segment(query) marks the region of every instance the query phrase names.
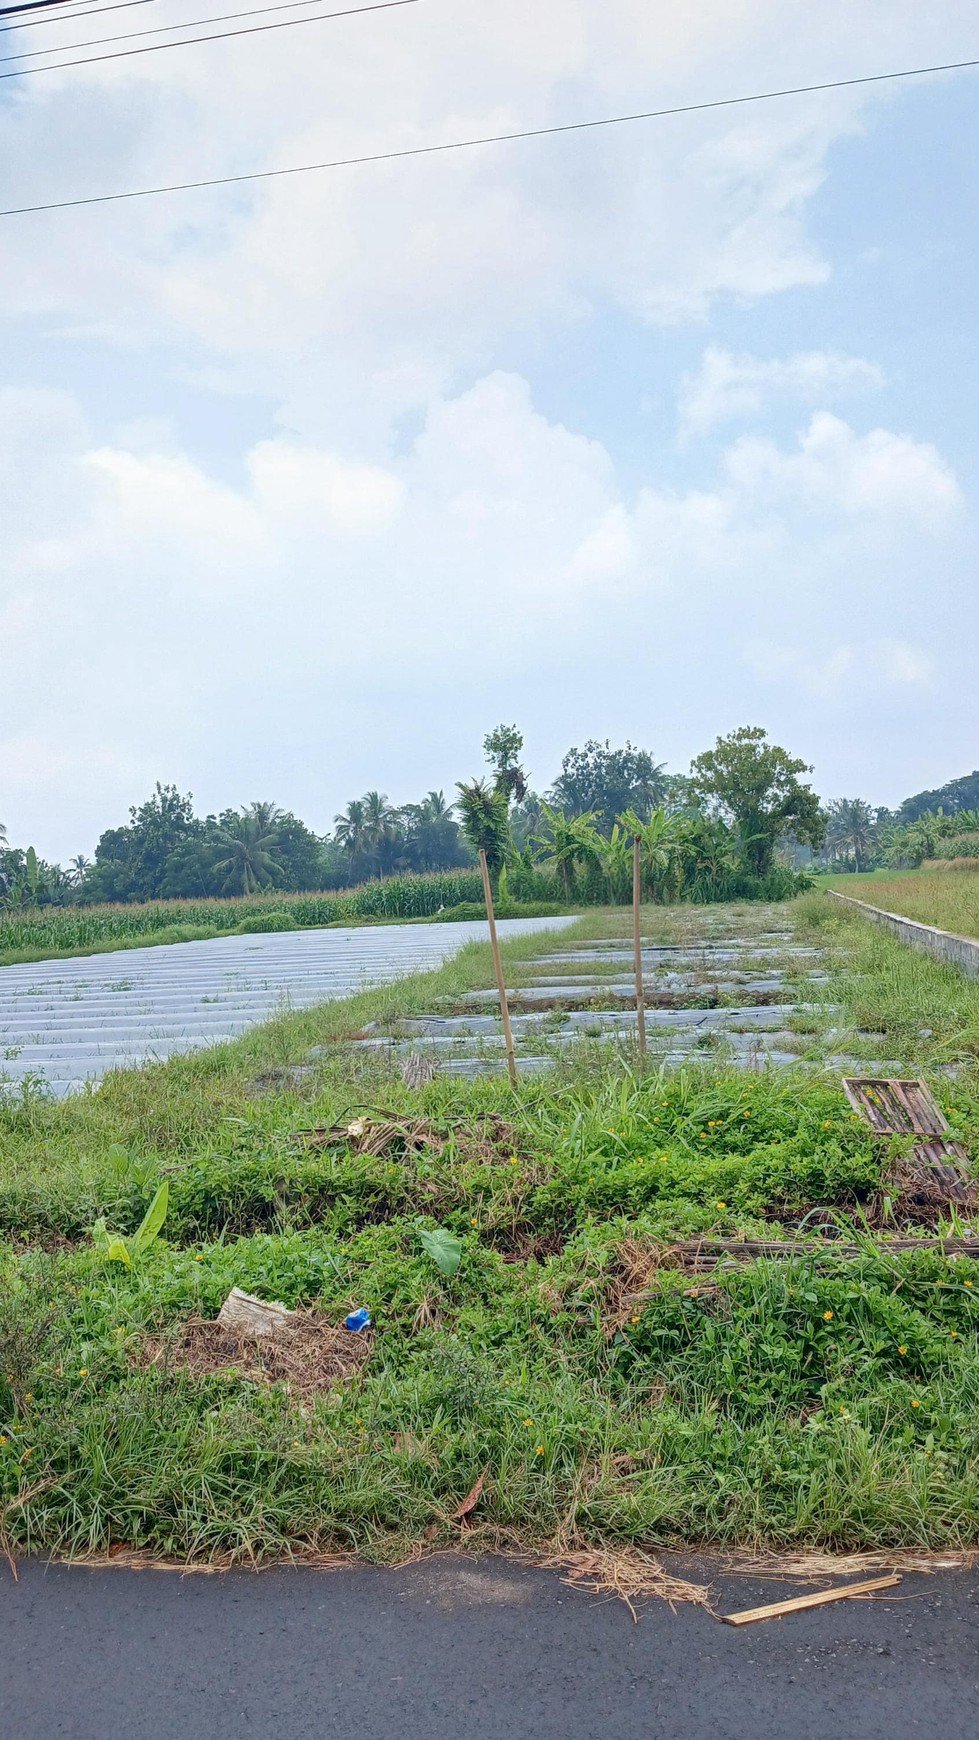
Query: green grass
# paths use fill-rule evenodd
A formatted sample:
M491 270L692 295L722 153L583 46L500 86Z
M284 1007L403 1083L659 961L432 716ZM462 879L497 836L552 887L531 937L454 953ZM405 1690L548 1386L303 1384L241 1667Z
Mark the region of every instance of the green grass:
M979 860L969 860L970 867L944 870L930 868L914 871L850 875L826 879L826 885L840 892L918 921L969 937L979 937Z
M16 1549L87 1553L122 1543L183 1558L255 1559L311 1549L351 1549L379 1561L460 1538L450 1513L485 1472L473 1540L525 1546L698 1542L921 1546L975 1544L979 1519L979 1273L927 1251L896 1256L863 1230L888 1160L828 1075L699 1067L663 1074L589 1051L512 1096L504 1080L437 1081L414 1092L373 1058L339 1050L296 1087L274 1077L310 1048L491 982L488 948L475 944L436 973L280 1020L216 1050L108 1078L100 1092L58 1104L28 1091L0 1107L0 1522ZM363 1375L303 1410L279 1388L138 1365L142 1337L174 1332L192 1310L212 1317L232 1284L291 1305L316 1302L336 1322L354 1305L370 1305L377 1339ZM979 990L812 895L797 906L800 934L827 944L845 1020L869 1019L937 1065L979 1024ZM655 1244L702 1234L778 1236L818 1205L852 1221L861 1255L760 1263L698 1280L646 1261ZM288 1138L295 1127L347 1120L365 1105L425 1118L449 1143L378 1158L298 1149ZM172 1191L165 1237L129 1271L98 1259L83 1231L100 1212L121 1232L134 1229L162 1175ZM959 1135L979 1140L973 1054L965 1050L961 1078L930 1077ZM452 1229L464 1246L458 1274L446 1280L420 1246L419 1227ZM663 941L703 932L704 910L646 915ZM521 979L555 939L547 934L506 946L508 979ZM467 1136L491 1112L513 1127L489 1154ZM624 914L591 912L576 937L622 934ZM770 913L738 916L762 930Z

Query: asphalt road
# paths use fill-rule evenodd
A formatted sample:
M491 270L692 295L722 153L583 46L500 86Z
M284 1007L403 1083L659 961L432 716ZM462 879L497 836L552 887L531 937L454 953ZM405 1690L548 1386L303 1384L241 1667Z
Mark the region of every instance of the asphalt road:
M624 1605L568 1589L556 1575L495 1559L441 1558L400 1571L273 1571L212 1576L22 1565L17 1585L0 1564L0 1732L22 1740L245 1740L252 1734L285 1740L627 1740L902 1740L911 1736L972 1740L979 1728L979 1573L909 1574L895 1594L836 1605L740 1629L723 1626L700 1609L646 1603L635 1625ZM729 1611L800 1590L742 1577L715 1581L718 1610Z

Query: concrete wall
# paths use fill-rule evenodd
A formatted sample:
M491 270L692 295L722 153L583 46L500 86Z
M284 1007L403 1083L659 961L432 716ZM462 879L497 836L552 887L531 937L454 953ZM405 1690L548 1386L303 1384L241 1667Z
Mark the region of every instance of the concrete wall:
M829 896L862 913L867 918L889 930L908 946L929 954L946 964L956 968L969 978L979 979L979 941L957 935L872 906L831 889Z

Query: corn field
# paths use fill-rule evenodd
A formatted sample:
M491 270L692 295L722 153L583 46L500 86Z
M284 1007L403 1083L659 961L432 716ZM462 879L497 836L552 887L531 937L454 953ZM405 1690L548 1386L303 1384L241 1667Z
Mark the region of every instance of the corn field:
M289 894L274 892L248 897L161 901L143 904L25 908L0 911L0 954L17 951L82 949L173 930L235 932L246 919L261 919L272 912L288 914L297 929L360 919L429 917L463 902L482 902L482 885L478 869L397 877L335 892Z

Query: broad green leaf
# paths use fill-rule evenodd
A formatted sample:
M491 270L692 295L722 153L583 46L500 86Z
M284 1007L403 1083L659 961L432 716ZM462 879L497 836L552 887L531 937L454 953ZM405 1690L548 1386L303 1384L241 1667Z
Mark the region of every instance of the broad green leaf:
M118 1261L131 1268L132 1261L126 1240L119 1234L108 1234L104 1254L106 1261Z
M456 1273L461 1263L463 1246L460 1240L445 1229L437 1229L434 1233L419 1229L419 1239L424 1249L433 1259L443 1274L450 1277Z
M118 1178L124 1177L128 1171L130 1162L128 1151L122 1144L114 1143L108 1149L106 1158Z
M169 1187L168 1181L164 1180L157 1190L140 1226L132 1240L133 1250L138 1252L155 1239L161 1230L167 1216Z

